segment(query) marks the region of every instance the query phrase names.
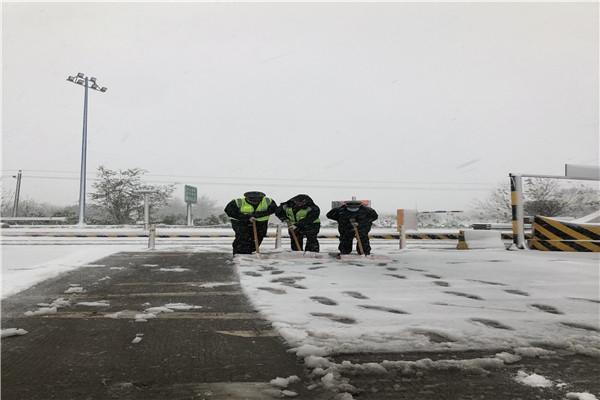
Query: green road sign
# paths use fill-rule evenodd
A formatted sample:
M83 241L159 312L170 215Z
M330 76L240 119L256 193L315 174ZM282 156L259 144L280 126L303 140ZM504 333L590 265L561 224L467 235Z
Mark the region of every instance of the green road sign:
M185 191L184 201L189 204L193 204L197 203L197 188L191 186L185 185L184 189Z

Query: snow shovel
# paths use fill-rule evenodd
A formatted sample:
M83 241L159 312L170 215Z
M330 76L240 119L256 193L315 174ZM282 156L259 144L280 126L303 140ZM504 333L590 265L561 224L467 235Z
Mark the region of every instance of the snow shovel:
M299 252L301 249L299 242L294 230L292 229L290 229L292 225L288 219L287 221L288 229L292 238L293 238L295 245Z
M352 225L355 232L355 236L357 240L359 251L361 256L364 256L364 250L362 244L357 227L353 222Z
M252 220L252 224L253 230L255 247L257 255L258 254L260 254L258 236L256 222L256 220Z

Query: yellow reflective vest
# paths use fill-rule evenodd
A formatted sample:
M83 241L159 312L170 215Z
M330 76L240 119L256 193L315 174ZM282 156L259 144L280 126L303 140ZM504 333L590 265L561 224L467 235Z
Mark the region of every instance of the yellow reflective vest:
M311 209L312 208L308 207L305 209L300 209L294 216L293 209L293 208L286 205L283 206L283 207L286 213L286 215L288 219L293 224L306 218L307 214ZM318 218L311 222L315 223L319 223L320 219Z
M271 198L264 197L261 201L256 207L251 204L247 202L245 198L239 198L235 200L238 207L242 213L247 214L251 214L255 212L266 211L272 202ZM269 220L270 216L269 215L261 217L255 219L258 221L265 221ZM230 219L235 219L234 217Z

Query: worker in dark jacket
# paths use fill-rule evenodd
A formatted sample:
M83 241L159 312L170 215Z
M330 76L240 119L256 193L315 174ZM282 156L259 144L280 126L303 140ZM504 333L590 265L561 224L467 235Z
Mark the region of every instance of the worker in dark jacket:
M318 234L320 230L320 209L313 201L310 196L303 194L298 194L289 200L281 204L274 213L278 218L289 226L290 237L292 237L292 230L297 238L300 248L297 248L295 241L291 239L291 249L294 251L300 251L304 249L304 238L306 238L306 251L313 252L319 252Z
M350 254L352 250L355 233L354 227L358 229L358 234L365 255L370 255L371 249L368 235L372 226L372 222L378 219L378 215L375 210L364 205L359 201L352 200L347 202L338 208L334 208L326 214L327 218L337 221L338 223L339 238L340 242L338 248L341 254ZM356 250L360 254L359 246L357 241Z
M277 205L273 199L266 197L265 193L255 191L245 193L243 198L239 198L231 200L224 209L225 213L230 217L232 227L235 233L235 238L232 244L233 250L233 254L252 254L256 249L254 237L253 223L256 224L257 232L257 239L259 247L267 233L269 216L275 212Z

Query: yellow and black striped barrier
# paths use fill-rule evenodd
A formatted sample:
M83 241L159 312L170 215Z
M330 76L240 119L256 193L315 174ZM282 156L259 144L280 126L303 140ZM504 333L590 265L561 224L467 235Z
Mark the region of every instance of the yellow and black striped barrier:
M408 239L421 240L458 240L459 238L459 234L442 234L430 233L428 234L406 234L406 238Z
M25 232L13 233L3 232L1 235L11 237L44 237L67 238L148 238L148 234L110 234L76 233L52 233L48 232L38 233ZM459 240L459 233L410 233L405 235L406 239L417 240ZM155 236L158 238L188 238L192 239L197 238L217 238L236 237L233 233L229 234L159 234ZM378 234L368 236L372 239L385 239L400 240L400 234ZM318 238L327 239L338 239L339 235L319 235ZM514 237L512 233L502 233L502 239L506 240L510 240ZM268 234L267 237L276 238L276 234ZM527 233L526 238L531 240L531 235Z
M592 252L600 252L600 225L582 224L571 223L564 221L560 221L545 217L535 216L533 227L533 236L529 243L529 248L546 251Z
M83 233L57 233L45 232L41 233L23 232L15 233L3 232L2 235L9 237L43 237L66 238L148 238L148 234L105 234ZM406 234L406 239L427 240L458 240L458 234L440 234L430 233L428 234ZM157 234L155 238L217 238L236 237L233 233L231 234L216 234L212 235L208 234ZM400 234L378 234L368 236L372 239L385 239L400 240ZM318 238L329 239L338 239L339 235L319 235ZM276 238L276 234L267 234L267 237Z

